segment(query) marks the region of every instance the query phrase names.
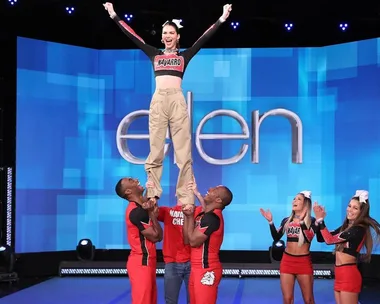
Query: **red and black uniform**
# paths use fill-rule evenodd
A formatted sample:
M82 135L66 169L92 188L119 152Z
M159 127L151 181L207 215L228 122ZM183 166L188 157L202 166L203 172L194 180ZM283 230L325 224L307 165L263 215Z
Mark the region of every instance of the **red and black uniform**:
M164 223L163 253L165 265L164 285L165 293L165 299L166 303L177 303L179 296L182 283L186 284L187 296L189 300L189 294L188 290L191 267L190 261L191 249L190 245L185 245L183 237L183 232L184 216L182 210L182 206L177 205L173 207L159 207L159 211L158 220ZM203 207L196 207L195 213L199 213Z
M156 272L156 244L145 238L141 232L153 225L152 224L148 212L135 202L130 202L126 210L126 221L128 241L131 248L127 263L127 269L130 281L131 287L132 304L153 304L157 303Z
M145 43L143 39L135 33L133 29L129 26L116 15L113 19L121 29L136 45L139 48L149 57L153 65L154 72L155 76L170 75L179 77L182 79L185 71L190 61L217 30L223 22L219 20L215 23L193 44L193 46L183 51L181 51L176 54L164 54L164 52L156 48Z
M319 222L320 230L326 244L330 245L335 244L344 244L343 253L353 256L357 258L365 242L366 234L366 228L362 226L352 226L342 232L342 226L330 232L326 227L324 221ZM362 277L357 267L357 263L349 263L351 264L335 265L335 275L334 290L347 292L360 293L362 285Z
M270 230L274 241L276 242L280 240L285 233L287 237L287 242L293 242L298 243L301 232L304 238L304 243L311 243L316 234L318 242L323 242L323 239L319 231L319 227L316 224L316 220L312 216L310 225L308 228L303 221L299 222L290 221L285 228L287 222L289 218L288 217L283 219L279 228L277 230L273 223L270 224ZM310 253L303 255L293 255L285 251L280 264L280 273L285 273L297 275L298 274L302 274L313 275L313 267Z
M217 299L218 288L222 275L222 266L219 257L220 248L223 242L224 234L224 220L221 209L215 209L205 213L198 209L198 214L195 214L195 229L197 229L209 237L207 239L200 247L191 248L191 270L189 286L191 304L215 304Z
M183 231L184 216L182 210L182 206L178 205L174 207L159 207L159 211L158 220L164 223L163 253L164 261L166 263L184 263L190 261L190 255L191 249L190 245L185 245L183 239ZM195 208L195 213L200 213L203 208L199 206Z

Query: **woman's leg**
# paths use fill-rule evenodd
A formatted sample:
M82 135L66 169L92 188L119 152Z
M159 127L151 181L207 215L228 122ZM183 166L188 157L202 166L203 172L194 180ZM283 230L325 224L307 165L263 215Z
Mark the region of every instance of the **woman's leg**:
M149 112L149 132L150 152L145 163L145 170L148 176L148 179L154 183L154 188L147 188L147 197L151 198L155 197L160 198L162 192L162 188L160 183L163 169L164 149L168 124L168 113L167 109L166 96L155 92L152 99Z
M358 300L359 294L357 293L347 292L341 291L340 294L340 304L358 304Z
M286 304L293 304L294 302L294 294L295 276L292 274L282 273L281 272L280 277L281 288L283 296L283 303Z
M194 205L194 195L187 188L188 183L193 180L192 156L191 151L191 136L190 121L187 109L187 105L184 97L182 91L178 91L172 95L169 95L170 111L169 121L170 131L174 149L176 163L179 169L179 173L176 192L178 200L182 202L183 205Z
M334 295L336 303L337 304L342 304L342 302L340 300L340 292L338 291L334 291Z
M305 304L313 304L315 303L314 299L313 290L313 284L314 280L313 275L307 275L303 274L301 275L297 275L297 280L301 290L303 298Z

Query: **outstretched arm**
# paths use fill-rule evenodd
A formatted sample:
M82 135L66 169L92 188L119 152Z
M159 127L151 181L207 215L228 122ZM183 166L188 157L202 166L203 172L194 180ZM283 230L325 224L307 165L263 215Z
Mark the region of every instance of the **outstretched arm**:
M197 193L194 193L200 204L202 208L202 210L205 210L205 205L206 207L204 199L200 193L199 192L195 192Z
M232 9L232 5L230 4L225 4L223 8L223 14L209 29L205 31L201 37L189 48L183 52L183 55L189 59L187 60L189 60L198 53L198 52L205 44L216 32L218 30L222 23L224 23L229 16L230 13Z
M165 219L169 216L170 208L165 206L159 206L158 209L158 213L157 220L161 222L165 222Z
M153 211L149 212L149 216L151 220L152 224L152 228L154 229L157 241L159 242L162 241L163 237L163 231L161 226L158 221L157 217L158 213L158 209L157 211ZM142 234L144 235L143 231ZM155 208L157 208L156 206Z
M191 180L188 184L188 188L187 186L188 191L189 191L193 192L196 197L200 203L202 208L202 211L205 210L205 202L202 196L198 190L197 185L194 177L192 182Z
M358 226L353 226L342 232L337 232L341 230L340 229L340 228L337 229L332 232L328 231L328 230L323 220L319 222L320 230L326 244L330 245L335 244L346 243L344 242L352 241L358 239L362 239L365 235L366 232L364 227Z
M189 223L190 221L194 221L194 219L186 216L184 216L184 223L182 228L183 238L184 244L187 245L189 244L188 234L189 228ZM194 228L194 223L193 226Z
M116 13L114 10L112 3L106 2L108 3L103 4L103 5L108 12L110 16L115 22L126 36L130 38L135 44L138 48L139 48L149 57L156 56L159 52L159 50L145 43L145 42L140 36L136 34L134 30L122 20L120 18Z

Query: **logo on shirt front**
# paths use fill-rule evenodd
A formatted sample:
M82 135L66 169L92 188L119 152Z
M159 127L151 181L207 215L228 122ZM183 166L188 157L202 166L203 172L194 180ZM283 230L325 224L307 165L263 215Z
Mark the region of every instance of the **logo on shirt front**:
M175 225L179 226L183 226L184 218L183 212L182 211L170 210L170 215L172 218L172 224Z
M203 277L202 276L201 282L203 285L212 286L214 284L215 280L215 275L214 271L209 271L211 272L206 272Z
M156 71L165 70L174 70L176 71L183 72L184 64L184 62L183 57L175 55L157 55L155 58L154 62L155 68Z
M297 237L300 233L301 231L300 227L294 227L292 226L288 228L287 231L287 235L291 237L292 236Z

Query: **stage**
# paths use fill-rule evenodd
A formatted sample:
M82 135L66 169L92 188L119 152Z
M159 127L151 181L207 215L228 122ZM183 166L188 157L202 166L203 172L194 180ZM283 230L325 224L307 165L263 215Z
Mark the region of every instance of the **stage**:
M84 302L94 304L100 303L105 304L131 303L129 278L125 268L125 261L86 261L64 260L50 267L48 264L58 258L58 253L50 253L50 261L47 255L42 253L23 257L19 260L24 262L18 266L24 269L23 265L28 267L33 266L38 267L29 270L28 281L23 278L26 274L20 276L20 280L11 284L1 283L0 304L29 303L32 298L34 303L45 304L56 303L75 303ZM219 287L218 304L264 303L282 304L282 296L279 275L279 263L223 263L223 278ZM316 304L335 304L333 291L334 279L334 264L315 263L314 268L314 292ZM370 279L366 275L367 271L361 267L364 278L363 288L359 298L361 304L369 304L380 303L380 295L377 278ZM163 262L157 262L157 271L158 304L164 304L164 266ZM31 277L31 273L37 273L37 268L42 272L42 266L55 274L48 277L36 279L36 276ZM295 300L294 304L303 303L302 296L298 285L295 284ZM179 304L185 303L186 294L184 284L181 291ZM369 268L376 268L376 262L365 266ZM65 258L70 257L66 252ZM244 255L240 254L243 261Z
M94 304L113 304L130 303L130 287L128 277L65 277L63 278L53 278L0 299L0 304L13 304L30 303L32 298L34 303L44 304L59 303L72 304L84 302ZM266 304L278 304L282 303L280 284L279 278L236 278L226 277L221 280L217 304L222 304ZM314 286L315 299L316 303L330 304L334 304L333 285L333 279L316 279ZM164 304L164 282L163 277L157 277L158 293L158 304ZM302 296L298 285L296 285L295 292L295 299L294 304L303 304ZM182 285L179 304L185 304L185 289Z

